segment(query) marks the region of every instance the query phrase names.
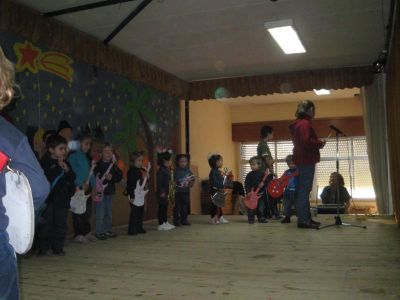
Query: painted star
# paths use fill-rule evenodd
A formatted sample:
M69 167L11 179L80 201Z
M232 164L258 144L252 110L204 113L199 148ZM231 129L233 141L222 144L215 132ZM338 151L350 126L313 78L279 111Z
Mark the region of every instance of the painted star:
M17 56L17 62L16 67L18 71L23 71L21 70L27 69L31 72L33 73L37 73L39 71L38 66L37 59L41 53L41 50L38 48L33 46L30 42L26 41L22 44L23 43L17 43L14 45L14 49Z

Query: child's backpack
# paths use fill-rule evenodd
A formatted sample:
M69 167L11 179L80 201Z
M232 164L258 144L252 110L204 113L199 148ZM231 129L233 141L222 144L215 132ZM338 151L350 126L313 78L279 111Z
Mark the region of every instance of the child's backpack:
M0 172L5 173L6 193L2 199L3 204L6 210L6 214L9 218L9 222L6 230L9 236L9 241L17 254L24 254L30 250L33 242L35 222L33 200L31 188L28 179L21 171L10 169L10 163L11 161L7 155L0 151Z

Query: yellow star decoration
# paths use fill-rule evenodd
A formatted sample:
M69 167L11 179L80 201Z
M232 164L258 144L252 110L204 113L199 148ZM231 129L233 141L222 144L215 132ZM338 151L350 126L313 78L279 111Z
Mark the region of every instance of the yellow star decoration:
M49 102L51 99L51 97L49 93L47 93L46 98L47 101Z
M53 82L51 81L49 81L49 87L51 88L53 86Z
M64 101L63 97L60 97L59 100L60 103L63 103L63 99Z
M60 94L64 94L64 88L61 88L60 90Z

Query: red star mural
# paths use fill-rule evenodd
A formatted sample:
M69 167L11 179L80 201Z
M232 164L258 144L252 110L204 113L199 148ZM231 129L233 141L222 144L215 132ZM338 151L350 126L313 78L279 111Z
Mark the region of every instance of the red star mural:
M14 50L16 54L17 58L17 62L16 67L18 71L21 71L27 68L30 72L35 73L39 71L37 60L41 53L41 50L38 48L33 46L30 42L26 41L22 44L17 42L14 46Z

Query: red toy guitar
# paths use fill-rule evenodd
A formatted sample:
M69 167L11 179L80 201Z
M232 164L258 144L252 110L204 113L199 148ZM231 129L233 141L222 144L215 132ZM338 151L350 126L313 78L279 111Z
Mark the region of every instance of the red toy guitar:
M298 171L295 172L289 175L283 175L279 178L272 180L268 185L267 189L268 193L272 198L276 199L280 198L283 194L285 189L289 183L289 180L294 177L299 175Z
M258 204L258 201L260 197L258 194L259 190L261 189L262 185L266 179L268 175L268 172L265 172L265 174L257 189L253 190L247 194L244 200L244 202L247 208L250 209L256 209Z

